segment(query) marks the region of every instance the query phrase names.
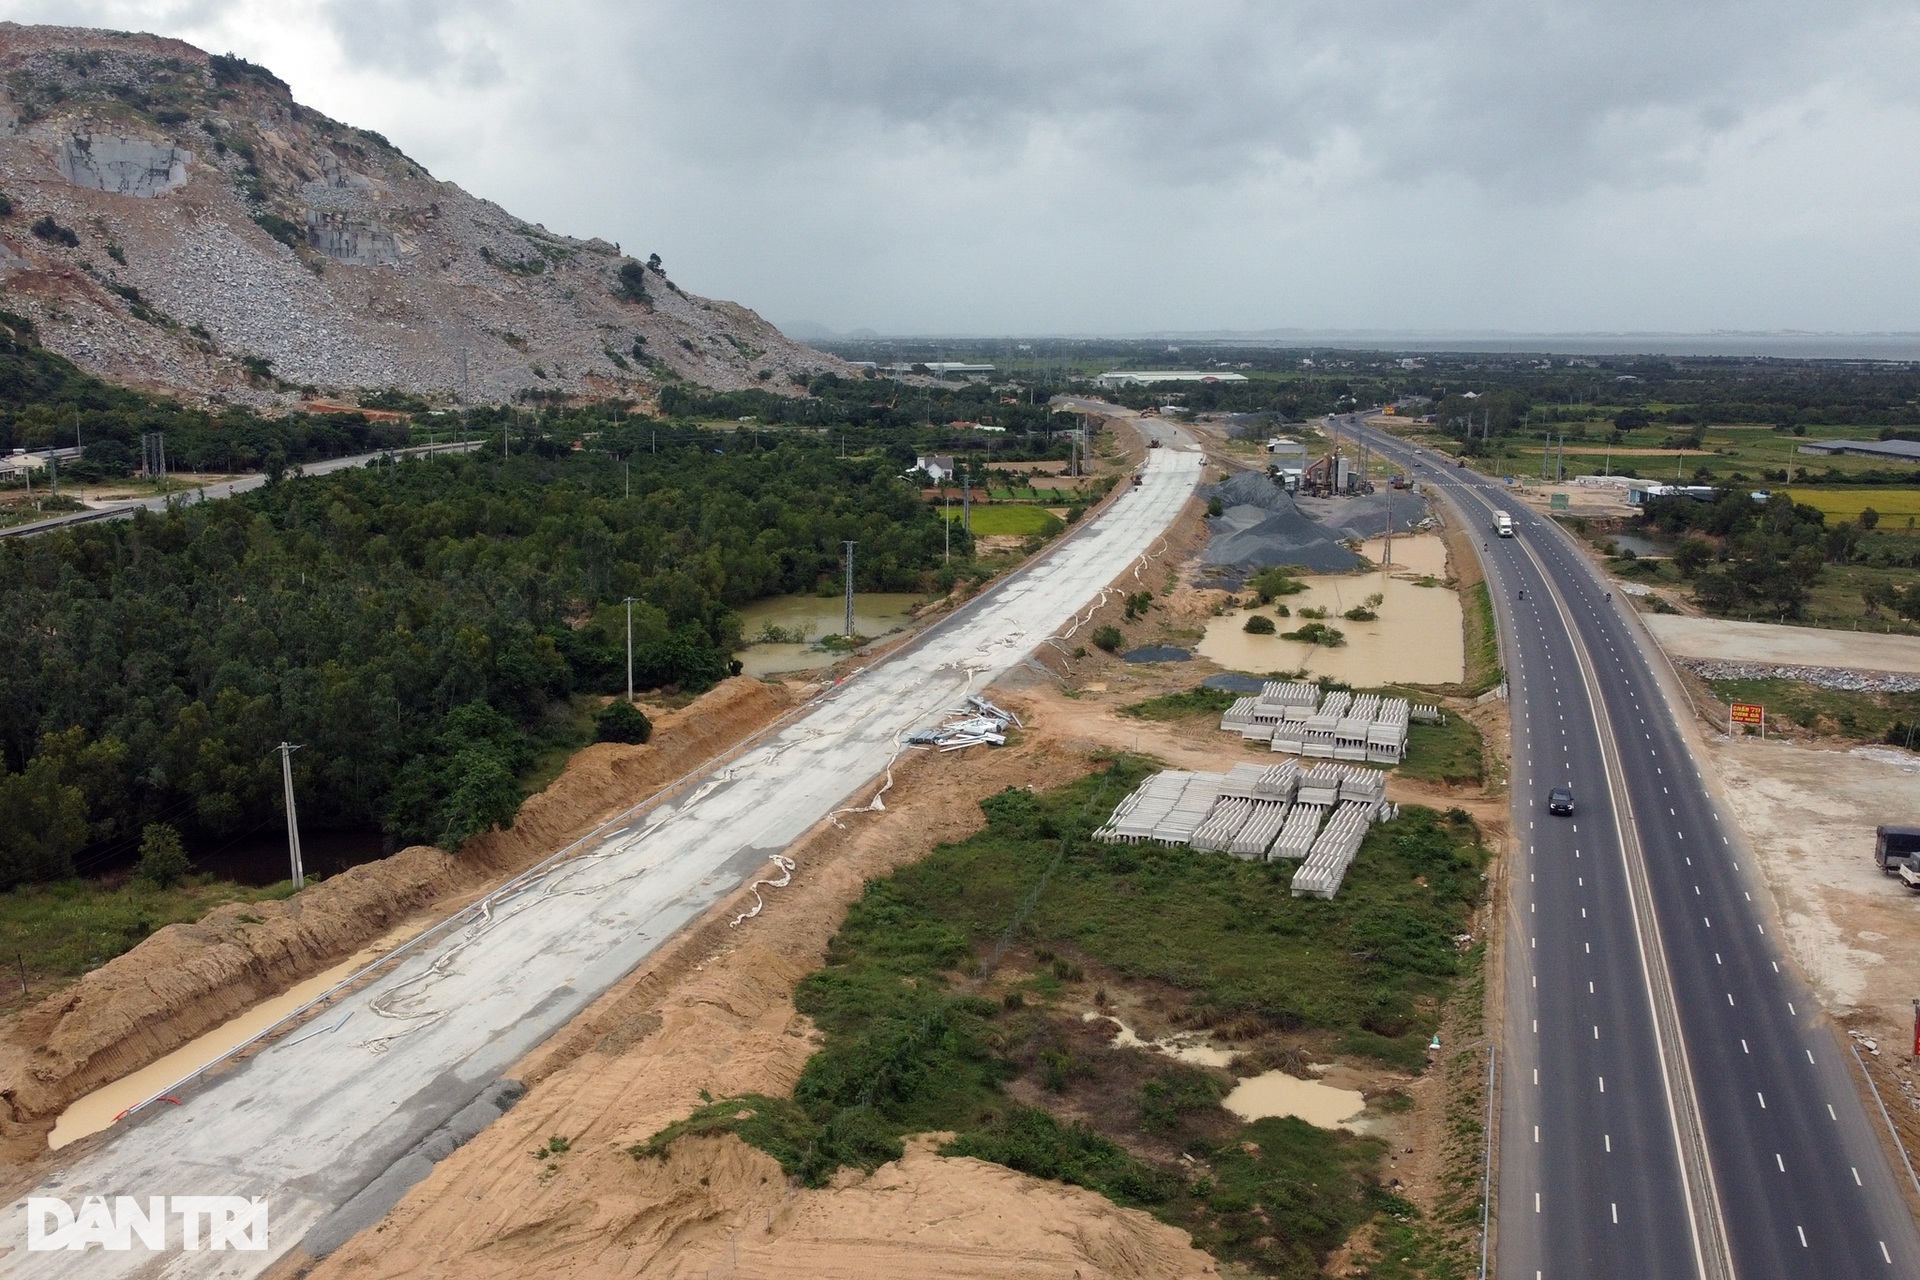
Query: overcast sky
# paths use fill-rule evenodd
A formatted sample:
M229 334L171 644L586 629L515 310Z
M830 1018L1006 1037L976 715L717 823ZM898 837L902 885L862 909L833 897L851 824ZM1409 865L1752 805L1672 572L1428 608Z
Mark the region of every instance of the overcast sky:
M1597 0L1049 3L925 0L0 0L5 17L151 30L268 65L309 105L386 136L437 174L552 229L658 254L685 288L746 303L774 320L895 333L1098 333L1283 327L1517 331L1920 330L1920 7L1869 0Z

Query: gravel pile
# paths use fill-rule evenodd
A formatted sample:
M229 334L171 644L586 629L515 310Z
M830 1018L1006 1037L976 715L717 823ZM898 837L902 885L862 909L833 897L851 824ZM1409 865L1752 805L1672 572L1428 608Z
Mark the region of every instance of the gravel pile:
M1365 539L1381 537L1387 531L1389 511L1392 518L1392 529L1396 534L1410 532L1424 524L1430 516L1425 495L1409 490L1382 489L1372 494L1343 498L1324 498L1304 497L1296 500L1299 509L1342 537Z
M1341 572L1365 566L1369 562L1340 542L1351 535L1344 529L1329 527L1302 512L1293 498L1260 473L1246 472L1203 490L1203 496L1221 500L1223 515L1207 520L1211 538L1201 557L1202 564L1236 572L1221 575L1243 578L1254 570L1275 566L1296 566L1311 572Z
M1676 664L1708 680L1788 679L1828 689L1857 692L1900 693L1920 692L1920 676L1870 672L1828 667L1788 666L1675 658Z

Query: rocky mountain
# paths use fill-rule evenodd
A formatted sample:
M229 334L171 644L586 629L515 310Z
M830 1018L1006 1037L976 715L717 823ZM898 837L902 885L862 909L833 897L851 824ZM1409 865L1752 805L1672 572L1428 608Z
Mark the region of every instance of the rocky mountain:
M850 372L839 360L793 342L744 306L687 295L663 274L660 258L640 259L601 239L580 240L549 232L433 176L378 134L336 122L293 101L287 84L253 63L148 35L0 23L0 308L31 316L47 346L109 379L189 396L263 403L390 388L440 401L487 402L543 394L643 397L675 377L723 389L791 390L818 371Z

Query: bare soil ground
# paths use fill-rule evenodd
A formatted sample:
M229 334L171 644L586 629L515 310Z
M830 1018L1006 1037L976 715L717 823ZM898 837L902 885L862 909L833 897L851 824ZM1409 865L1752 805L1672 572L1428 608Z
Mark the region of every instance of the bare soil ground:
M1664 647L1679 656L1725 661L1801 665L1902 673L1920 673L1920 637L1746 622L1719 618L1649 615L1644 622Z

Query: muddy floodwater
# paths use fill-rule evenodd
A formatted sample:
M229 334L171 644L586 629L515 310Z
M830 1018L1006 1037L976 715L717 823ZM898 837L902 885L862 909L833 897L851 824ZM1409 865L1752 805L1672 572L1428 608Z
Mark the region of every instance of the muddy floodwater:
M842 632L844 625L844 597L795 596L765 598L741 607L742 635L749 645L736 654L745 675L760 677L775 673L825 668L845 655L815 648L813 641ZM855 593L855 621L857 634L873 639L902 629L912 622L911 609L924 598L910 593ZM805 643L753 643L767 625L806 637Z
M62 1112L49 1136L49 1147L54 1150L111 1126L124 1111L182 1080L263 1031L406 940L417 926L396 930L345 961L249 1009L144 1068L75 1100ZM333 1024L339 1017L324 1010L290 1036L298 1036ZM352 1036L357 1029L350 1023L329 1034Z
M1301 1079L1279 1071L1271 1071L1241 1081L1221 1102L1225 1109L1246 1121L1277 1116L1294 1116L1318 1127L1360 1129L1356 1123L1365 1108L1364 1096L1358 1091L1336 1088L1319 1082Z
M1465 677L1462 607L1457 593L1443 585L1446 571L1444 542L1434 534L1393 539L1391 568L1353 574L1301 576L1308 591L1284 598L1293 616L1279 618L1272 607L1236 611L1210 621L1196 652L1226 669L1264 674L1305 668L1310 677L1325 675L1362 687L1393 683L1439 684L1457 682ZM1343 632L1347 643L1335 649L1282 639L1278 633L1300 628L1302 608L1327 608L1326 624ZM1339 616L1377 592L1385 597L1374 622L1355 622ZM1249 635L1243 628L1253 612L1275 616L1276 635ZM1383 552L1382 540L1371 540L1363 548L1377 564Z

